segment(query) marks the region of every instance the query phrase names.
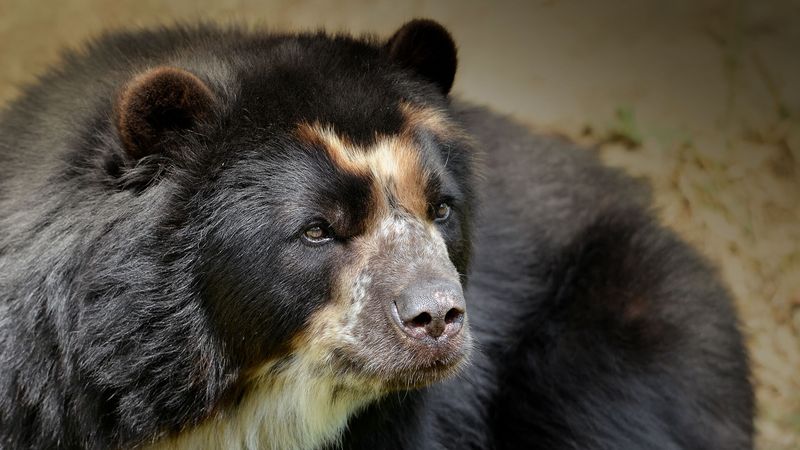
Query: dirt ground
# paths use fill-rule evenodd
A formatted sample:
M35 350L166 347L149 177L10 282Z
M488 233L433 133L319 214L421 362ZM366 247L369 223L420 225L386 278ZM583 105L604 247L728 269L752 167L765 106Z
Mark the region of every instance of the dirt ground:
M0 104L14 98L20 86L57 59L59 48L72 47L103 30L203 19L227 22L240 21L282 29L322 28L387 35L410 17L433 17L450 27L460 47L460 71L455 82L455 95L492 106L540 130L557 131L597 147L605 161L651 181L661 217L716 263L736 300L752 356L759 408L758 449L800 449L800 1L703 0L582 2L562 0L515 2L461 1L345 1L297 0L139 1L63 0L59 2L0 0Z

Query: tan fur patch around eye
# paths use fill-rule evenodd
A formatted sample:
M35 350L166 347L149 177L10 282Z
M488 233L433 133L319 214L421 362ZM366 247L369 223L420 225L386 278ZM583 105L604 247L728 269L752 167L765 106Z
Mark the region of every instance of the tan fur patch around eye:
M425 192L425 188L429 176L423 168L419 156L419 150L415 148L415 142L408 136L404 135L399 137L394 136L381 138L371 154L369 163L380 185L388 194L393 196L402 208L423 219L428 215L428 204Z
M337 134L331 127L322 125L318 123L309 124L304 122L298 125L295 133L301 140L310 144L315 147L323 149L335 165L343 171L352 173L358 175L363 175L369 173L368 167L360 161L357 156L357 152L361 151L345 137Z
M301 140L322 148L337 167L344 171L359 175L370 174L375 181L376 197L376 209L382 213L388 212L388 197L393 198L399 206L419 217L423 218L427 216L427 200L425 194L425 187L429 176L423 168L419 156L419 152L410 134L386 136L378 136L375 144L369 148L361 148L336 133L332 128L323 126L317 123L313 124L303 123L298 126L296 134ZM384 214L372 214L375 219Z

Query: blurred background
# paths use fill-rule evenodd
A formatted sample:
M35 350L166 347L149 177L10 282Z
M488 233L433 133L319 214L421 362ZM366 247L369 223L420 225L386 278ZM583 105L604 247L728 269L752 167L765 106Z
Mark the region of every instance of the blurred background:
M432 17L450 28L461 50L454 95L506 112L538 131L562 133L595 149L607 163L651 181L660 217L716 263L737 303L753 362L759 410L757 421L758 449L800 449L800 0L659 0L589 2L574 0L510 1L426 1L216 0L130 1L76 0L44 1L0 0L0 106L11 100L46 67L58 61L60 49L79 47L83 41L105 30L200 20L244 23L282 30L319 29L388 35L411 17Z

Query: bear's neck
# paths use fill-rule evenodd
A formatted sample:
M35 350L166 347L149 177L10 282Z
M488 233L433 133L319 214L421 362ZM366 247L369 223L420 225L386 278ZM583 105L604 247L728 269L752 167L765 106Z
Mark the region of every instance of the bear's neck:
M237 405L219 412L197 426L156 442L147 448L151 450L206 449L311 449L338 442L350 416L380 396L377 392L356 391L342 387L332 374L326 374L317 367L310 367L302 361L296 361L283 368L276 376L274 366L266 365L253 377L251 387Z

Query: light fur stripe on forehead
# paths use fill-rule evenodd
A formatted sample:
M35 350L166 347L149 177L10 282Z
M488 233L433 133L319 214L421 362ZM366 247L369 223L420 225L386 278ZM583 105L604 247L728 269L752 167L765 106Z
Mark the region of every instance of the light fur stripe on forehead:
M405 128L404 132L410 134L417 130L423 129L431 132L439 138L443 140L463 140L468 138L462 129L454 124L448 117L446 113L434 107L411 104L407 102L400 102L399 109L405 121Z
M301 123L297 129L297 135L303 140L323 148L336 166L343 171L361 175L370 174L377 185L378 191L392 197L401 207L419 217L427 217L428 207L425 189L429 177L420 160L420 154L411 135L404 133L400 135L378 136L375 143L369 149L357 146L344 137L337 134L331 127L315 124ZM385 197L377 199L379 205L386 206Z

